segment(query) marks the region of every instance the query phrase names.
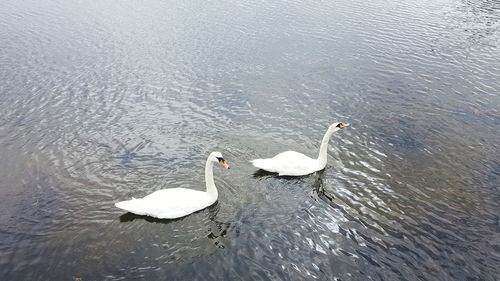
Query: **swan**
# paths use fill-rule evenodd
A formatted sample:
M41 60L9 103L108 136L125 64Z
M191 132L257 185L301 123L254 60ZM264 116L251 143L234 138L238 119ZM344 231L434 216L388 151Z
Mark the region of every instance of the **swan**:
M348 127L350 125L348 124L340 122L331 125L326 132L322 140L320 148L318 159L313 159L301 153L290 151L283 152L271 158L263 159L255 159L250 161L254 166L263 170L274 173L278 173L279 176L301 176L310 174L320 170L324 169L327 163L327 147L332 134L341 129Z
M222 166L228 170L229 166L222 156L221 152L212 152L207 159L205 167L205 171L206 191L200 191L183 188L174 188L159 190L139 199L134 198L130 200L115 203L116 207L138 215L145 215L162 219L173 219L182 217L207 207L216 202L218 198L218 193L214 182L213 173L213 169L214 163L218 162Z

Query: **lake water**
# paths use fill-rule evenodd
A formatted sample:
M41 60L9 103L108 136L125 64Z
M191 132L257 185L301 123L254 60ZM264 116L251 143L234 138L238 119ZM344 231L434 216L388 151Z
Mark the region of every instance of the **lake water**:
M500 280L500 2L495 0L375 1L346 0L330 1L159 1L4 0L0 4L0 280L480 280ZM203 190L205 157L213 150L220 150L233 169L214 169L220 198L214 206L178 220L159 220L127 214L114 207L115 202L145 195L162 188L185 187ZM303 178L281 178L257 172L247 160L271 156L289 148L315 157L326 128L335 121L349 122L352 126L335 134L330 143L327 169Z

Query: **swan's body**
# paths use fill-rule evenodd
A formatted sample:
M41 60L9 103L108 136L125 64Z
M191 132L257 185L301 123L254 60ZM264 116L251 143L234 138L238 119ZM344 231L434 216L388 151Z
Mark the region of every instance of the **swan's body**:
M306 175L325 168L320 166L319 166L317 161L301 153L293 151L287 151L281 153L277 155L272 158L264 159L256 159L251 161L254 166L263 170L270 172L277 173L281 176L297 176Z
M256 159L251 161L254 166L263 170L270 172L277 173L281 176L301 176L310 174L320 170L324 169L327 163L327 151L328 143L333 133L348 126L348 124L340 123L336 123L331 125L325 134L322 141L318 158L314 159L307 156L301 153L293 151L288 151L280 153L272 158L262 159Z
M133 199L116 203L115 206L119 208L138 215L145 215L162 219L172 219L182 217L207 207L211 205L217 201L218 195L217 189L214 182L213 175L213 166L216 161L226 168L229 167L219 152L214 152L208 157L205 168L206 191L200 191L183 188L175 188L159 190L139 199Z
M133 199L116 203L115 206L119 208L138 215L143 215L150 216L162 219L170 219L182 217L212 205L218 198L209 196L206 192L183 188L172 188L168 189L159 190L140 199Z

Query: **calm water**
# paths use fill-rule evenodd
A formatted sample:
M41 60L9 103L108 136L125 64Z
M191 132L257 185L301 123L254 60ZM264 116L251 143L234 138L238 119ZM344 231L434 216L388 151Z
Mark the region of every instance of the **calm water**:
M79 1L3 1L0 5L0 280L132 280L136 279L185 280L500 280L500 2L495 0L309 1ZM220 149L234 169L214 169L220 197L216 205L177 221L157 220L126 214L113 206L114 202L145 195L162 188L177 187L204 188L203 168L208 153ZM257 173L247 160L271 156L288 148L314 156L327 126L335 120L351 123L351 127L336 134L331 141L328 166L324 171L302 178L281 178Z

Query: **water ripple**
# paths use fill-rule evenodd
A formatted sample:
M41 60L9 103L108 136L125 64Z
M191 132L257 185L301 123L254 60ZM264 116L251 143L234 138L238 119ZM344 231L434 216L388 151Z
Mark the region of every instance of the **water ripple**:
M150 1L142 3L105 1L97 3L55 0L42 3L5 1L0 4L0 85L2 112L0 119L0 196L5 199L0 208L0 280L78 279L87 280L161 279L210 280L496 280L500 261L498 163L500 64L498 53L500 9L496 1L351 1L306 3L299 1L189 2ZM179 220L165 221L123 213L113 206L114 202L169 187L204 188L203 170L206 156L212 150L221 150L234 169L214 169L220 198L216 205ZM314 156L327 126L334 121L346 121L352 126L332 137L326 170L303 178L281 178L256 172L247 160L292 149Z

